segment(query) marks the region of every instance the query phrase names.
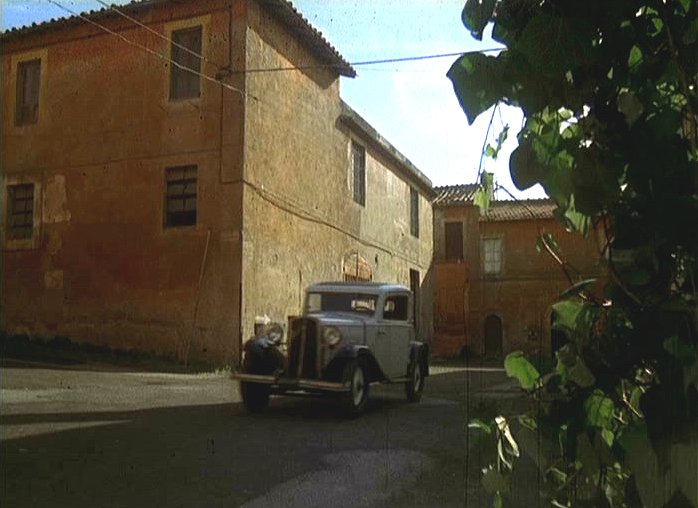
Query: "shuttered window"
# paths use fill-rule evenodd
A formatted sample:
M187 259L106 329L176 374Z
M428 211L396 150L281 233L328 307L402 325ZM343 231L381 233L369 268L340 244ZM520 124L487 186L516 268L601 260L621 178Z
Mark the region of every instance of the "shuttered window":
M170 168L166 169L165 224L166 227L174 227L195 225L197 222L197 166L183 166Z
M33 234L34 194L34 183L13 185L8 187L7 234L7 238L11 240L31 239Z
M201 91L201 81L200 76L190 71L201 72L201 60L200 56L202 49L202 26L173 31L172 36L173 43L171 48L172 60L184 68L172 64L171 69L170 92L170 100L176 100L194 98L199 98Z
M410 190L410 229L411 235L415 237L419 237L419 194L416 189L412 188Z
M352 140L352 156L353 178L353 198L355 202L365 207L366 199L366 159L365 148Z
M19 62L17 69L16 112L16 125L24 125L36 123L38 119L41 70L41 59L30 60L32 61Z
M482 241L484 258L483 263L484 273L487 275L496 275L501 273L502 269L502 242L501 238L484 238Z
M447 222L445 225L445 256L447 260L463 260L463 222Z

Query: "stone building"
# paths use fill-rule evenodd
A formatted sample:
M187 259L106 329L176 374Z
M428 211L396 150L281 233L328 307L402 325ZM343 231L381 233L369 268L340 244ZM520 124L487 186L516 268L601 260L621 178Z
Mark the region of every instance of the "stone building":
M340 98L339 76L354 77L355 71L309 22L286 0L151 0L100 11L2 33L2 292L1 325L3 331L44 337L59 336L116 348L144 350L180 358L199 357L221 365L238 362L242 343L252 333L255 316L265 315L282 322L300 311L303 288L314 282L342 279L369 279L402 283L418 290L418 325L425 336L431 331L432 183Z
M436 188L438 196L434 201L435 320L434 352L441 356L455 356L465 353L488 357L497 357L516 349L549 355L554 347L551 343L551 306L570 283L562 269L548 253L536 249L538 237L543 233L551 233L572 270L570 274L576 280L598 277L601 273L599 244L593 233L587 237L567 231L553 216L555 205L552 200L493 201L487 215L482 215L471 199L476 185L456 185Z

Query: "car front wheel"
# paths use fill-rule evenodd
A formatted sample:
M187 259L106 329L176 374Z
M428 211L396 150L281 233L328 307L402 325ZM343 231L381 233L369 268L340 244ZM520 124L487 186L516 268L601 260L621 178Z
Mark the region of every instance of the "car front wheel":
M359 415L364 410L368 400L369 390L369 383L366 374L366 370L362 363L356 360L351 360L346 365L344 369L344 382L349 384L349 391L344 395L343 406L346 414L351 417Z
M409 402L420 402L425 382L423 367L422 363L418 359L411 362L408 371L408 377L409 379L405 386L406 397Z

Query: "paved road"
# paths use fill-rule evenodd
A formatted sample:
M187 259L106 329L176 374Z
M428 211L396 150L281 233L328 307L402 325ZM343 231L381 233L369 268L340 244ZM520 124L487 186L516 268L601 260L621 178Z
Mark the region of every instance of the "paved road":
M236 383L225 373L197 375L159 374L136 372L4 367L1 374L0 465L2 472L1 507L248 507L325 507L480 506L486 500L472 471L476 463L467 458L464 428L468 410L473 417L479 408L515 397L501 371L484 369L467 375L463 369L437 367L420 404L406 404L401 386L374 388L367 413L357 420L345 420L331 401L302 398L274 398L268 411L260 415L247 415L241 406Z

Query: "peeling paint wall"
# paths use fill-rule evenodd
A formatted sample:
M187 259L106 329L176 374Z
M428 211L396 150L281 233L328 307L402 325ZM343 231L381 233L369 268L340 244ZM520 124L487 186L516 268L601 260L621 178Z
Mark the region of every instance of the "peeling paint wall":
M435 319L438 324L436 335L439 350L446 356L458 355L466 345L472 353L480 355L485 353L484 337L485 321L489 315L500 317L502 324L502 345L504 353L519 349L532 353L550 354L550 307L562 292L570 286L561 268L546 252L538 252L535 247L539 231L546 231L552 234L571 265L578 269L582 278L599 277L602 273L596 240L592 233L586 238L579 234L567 232L555 219L503 221L479 221L478 207L470 206L436 207L434 214L434 232L435 258L440 268L453 269L458 264L445 261L444 223L451 221L463 221L464 260L462 264L469 274L463 281L464 301L467 306L464 331L453 331L462 325L437 312ZM502 272L496 276L484 275L483 265L482 240L486 237L502 238ZM452 290L453 278L437 287L437 292Z
M219 87L203 80L201 99L169 102L169 67L163 61L87 24L78 24L5 43L2 56L3 92L2 167L5 182L24 180L36 183L35 232L30 246L3 241L1 327L8 332L48 337L58 335L124 349L138 349L176 357L203 357L220 364L235 360L238 342L241 230L242 103L239 96L222 95ZM222 1L202 1L149 10L142 19L161 34L191 23L202 23L204 33L204 52L211 61L227 63L236 21ZM198 165L198 220L195 227L163 228L165 168L184 164ZM7 81L15 80L17 61L37 57L42 59L39 120L36 124L18 127L14 123L15 96ZM103 21L135 42L167 55L168 43L123 20L114 19ZM216 69L204 63L204 72L215 75Z
M423 194L420 199L420 238L411 237L409 230L409 184L395 174L395 164L366 146L366 206L354 203L351 187L350 140L355 139L366 145L358 136L339 124L341 109L338 78L326 69L313 69L305 71L248 75L247 89L261 100L248 103L246 132L256 134L248 136L246 148L244 215L244 295L243 330L245 339L251 335L255 316L265 314L282 323L301 311L303 290L310 284L322 281L342 280L342 260L355 252L369 263L374 280L409 284L410 269L419 270L423 285L421 292L424 311L420 320L426 339L431 331L431 290L428 277L432 254L432 214L430 202ZM247 64L249 68L305 65L314 61L304 48L295 43L288 31L258 8L251 8Z
M36 218L31 242L3 242L1 324L5 331L46 337L64 335L76 340L118 348L143 350L180 358L203 358L218 364L237 363L242 339L251 335L255 315L266 313L280 322L300 311L303 291L311 283L342 278L342 259L355 252L369 262L375 280L410 284L410 270L419 270L422 286L420 325L427 339L431 328L432 211L426 195L420 196L420 237L409 235L409 183L394 173L396 162L367 148L367 207L353 203L350 187L350 141L355 134L338 123L341 107L338 76L330 69L277 73L235 73L236 69L319 63L316 57L287 28L252 1L205 0L173 3L141 10L141 21L168 37L174 29L200 24L203 28L204 74L218 75L241 93L201 80L201 98L169 101L169 64L87 24L70 24L7 42L2 51L3 111L15 111L13 82L19 60L40 57L43 64L38 124L15 127L13 114L3 115L2 160L4 182L34 182ZM171 228L164 227L165 169L183 165L197 165L197 225ZM153 50L169 56L168 43L118 17L104 19L108 27Z

